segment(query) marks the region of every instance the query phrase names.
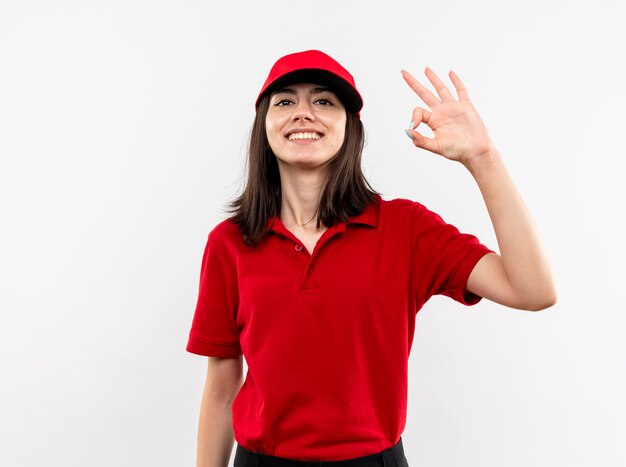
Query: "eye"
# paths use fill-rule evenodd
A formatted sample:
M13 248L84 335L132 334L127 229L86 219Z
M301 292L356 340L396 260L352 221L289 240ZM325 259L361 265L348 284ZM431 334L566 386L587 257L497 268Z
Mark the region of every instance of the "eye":
M288 99L280 99L276 101L274 105L277 106L284 106L289 104L293 102L292 101Z
M326 98L320 98L315 101L315 102L319 103L323 105L334 105L332 101L330 99Z

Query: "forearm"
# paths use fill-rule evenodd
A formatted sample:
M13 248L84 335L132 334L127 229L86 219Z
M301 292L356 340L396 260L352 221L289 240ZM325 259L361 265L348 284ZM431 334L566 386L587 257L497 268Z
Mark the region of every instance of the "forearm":
M465 165L478 184L491 219L499 247L503 265L509 285L516 295L530 302L552 302L556 300L556 294L553 283L549 263L543 251L540 240L530 213L515 186L495 146L491 151Z
M234 442L234 437L232 425L232 405L219 400L212 399L205 390L202 401L199 420L197 452L197 467L227 467L228 465Z

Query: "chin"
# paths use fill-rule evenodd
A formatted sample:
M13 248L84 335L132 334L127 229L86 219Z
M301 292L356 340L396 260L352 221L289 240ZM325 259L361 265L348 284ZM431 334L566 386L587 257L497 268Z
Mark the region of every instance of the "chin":
M288 166L305 169L309 169L318 168L326 165L333 159L331 158L324 159L308 156L303 156L299 157L297 156L292 158L286 159L278 159L279 165L283 165Z

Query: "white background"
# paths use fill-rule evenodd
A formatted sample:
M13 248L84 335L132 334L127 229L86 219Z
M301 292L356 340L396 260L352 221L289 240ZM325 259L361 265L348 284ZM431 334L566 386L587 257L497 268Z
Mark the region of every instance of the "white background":
M510 309L486 301L468 308L444 297L434 297L419 313L410 363L409 412L403 439L410 466L626 466L626 392L624 200L624 143L626 8L622 2L476 1L407 2L321 1L312 2L106 1L13 1L0 1L0 464L4 466L192 466L195 461L197 419L207 359L184 352L196 300L201 258L209 230L225 217L224 204L239 192L255 98L274 60L287 53L314 48L330 53L351 71L366 102L361 116L368 133L363 165L368 181L388 199L403 197L417 200L494 249L498 248L482 198L470 174L460 165L412 146L405 134L414 105L426 106L401 80L400 68L407 69L432 90L423 70L428 65L453 89L447 73L452 68L461 77L537 224L554 269L559 295L558 305L538 313Z

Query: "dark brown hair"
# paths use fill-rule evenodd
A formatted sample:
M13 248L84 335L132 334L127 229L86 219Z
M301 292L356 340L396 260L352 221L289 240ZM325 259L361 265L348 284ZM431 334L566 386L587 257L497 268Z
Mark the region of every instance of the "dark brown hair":
M266 95L260 102L253 125L248 148L247 169L247 182L242 194L228 203L227 212L235 213L228 219L238 225L246 244L253 246L257 245L266 232L268 219L280 214L281 190L278 164L267 139L265 121L269 106L270 96ZM322 223L328 227L332 226L338 221L347 221L348 217L361 213L369 203L373 203L378 192L370 186L361 170L361 157L365 141L364 130L361 120L356 114L347 113L347 117L344 141L336 156L329 162L328 176L317 209L318 215L316 227L320 228Z

